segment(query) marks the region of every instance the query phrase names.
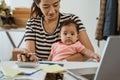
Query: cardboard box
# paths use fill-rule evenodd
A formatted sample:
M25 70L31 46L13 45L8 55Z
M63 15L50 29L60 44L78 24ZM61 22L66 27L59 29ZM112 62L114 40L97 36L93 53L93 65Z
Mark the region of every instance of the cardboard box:
M15 8L15 10L13 10L13 14L30 14L31 10L30 8Z
M17 26L18 27L26 27L27 20L30 18L30 12L31 12L30 8L21 8L17 7L19 8L15 8L15 10L13 10L13 15L15 22L15 23Z
M14 17L15 23L17 26L18 27L26 27L27 22L28 18L18 18Z

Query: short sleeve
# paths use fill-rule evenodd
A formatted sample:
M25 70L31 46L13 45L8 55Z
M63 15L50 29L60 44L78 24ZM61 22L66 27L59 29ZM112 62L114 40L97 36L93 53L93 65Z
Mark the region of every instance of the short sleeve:
M36 33L34 29L34 23L33 22L35 21L31 20L28 20L27 22L25 34L25 41L28 40L35 40L36 36L35 37Z
M80 18L77 16L73 14L72 13L72 18L71 19L75 21L78 26L79 24L79 31L84 30L85 30L85 28Z

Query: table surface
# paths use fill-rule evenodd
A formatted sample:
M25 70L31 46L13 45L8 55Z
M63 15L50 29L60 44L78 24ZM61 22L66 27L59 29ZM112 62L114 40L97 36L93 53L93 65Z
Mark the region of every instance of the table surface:
M12 31L16 31L14 32L20 31L21 32L25 32L25 28L14 28L8 29L4 29L0 27L0 31L10 31L8 32Z
M87 70L87 71L84 69L93 68L97 68L99 63L95 62L53 62L56 63L60 63L64 64L64 67L68 69L73 69L77 70L75 69L79 70L82 74L92 74L96 72L95 70L91 71L93 70ZM38 72L29 76L24 75L20 75L13 78L16 79L21 79L19 80L26 79L30 80L28 79L33 80L44 80L44 79L46 75L46 73L42 71L38 71ZM13 67L17 66L16 63L16 61L4 61L0 63L0 66L4 65L8 66ZM64 76L64 80L76 80L76 79L69 75L65 73ZM18 67L16 68L19 69ZM46 62L45 60L44 62ZM41 64L40 65L41 67Z

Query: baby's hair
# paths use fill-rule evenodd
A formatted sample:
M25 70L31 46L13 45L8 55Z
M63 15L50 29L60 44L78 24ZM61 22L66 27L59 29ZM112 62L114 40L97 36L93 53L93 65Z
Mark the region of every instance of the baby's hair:
M61 23L60 30L61 32L62 27L67 25L74 24L76 28L77 33L79 33L79 25L77 25L75 21L71 19L67 19L69 20L66 20Z

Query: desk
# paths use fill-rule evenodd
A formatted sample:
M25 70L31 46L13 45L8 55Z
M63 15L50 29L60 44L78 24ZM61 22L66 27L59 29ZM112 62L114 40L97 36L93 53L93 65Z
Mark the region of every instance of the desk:
M58 63L63 63L65 68L70 69L79 69L81 71L83 69L85 69L81 72L85 73L84 72L86 73L86 71L83 71L87 68L97 68L98 64L99 63L93 62L60 62ZM30 76L25 76L23 75L15 77L15 79L21 79L22 80L23 79L27 79L25 78L32 80L44 80L44 79L46 75L46 73L44 72L40 71ZM1 65L12 66L10 67L16 66L15 61L3 61L5 62L1 62L0 65L1 67ZM64 78L64 80L77 80L75 79L71 76L65 73ZM87 71L88 73L86 74L90 74L92 72ZM95 74L95 71L94 72Z
M24 40L24 36L23 36L18 45L17 47L15 44L15 43L12 38L9 32L25 32L25 28L21 28L11 29L4 29L0 28L0 32L1 31L5 32L9 40L13 47L14 48L19 48L19 47L23 41Z

